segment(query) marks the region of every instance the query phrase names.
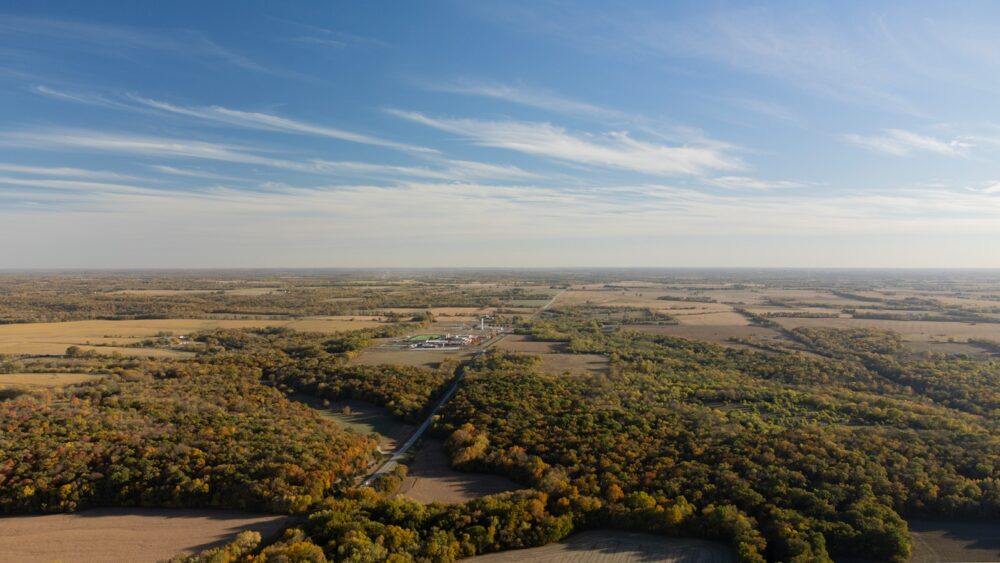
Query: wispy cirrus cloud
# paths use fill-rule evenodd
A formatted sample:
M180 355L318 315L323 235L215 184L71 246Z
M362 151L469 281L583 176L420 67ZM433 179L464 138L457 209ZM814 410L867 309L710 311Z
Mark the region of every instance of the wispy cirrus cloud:
M596 118L606 118L624 120L633 117L625 112L573 99L554 92L519 85L515 86L493 82L463 78L458 80L439 82L420 82L421 86L426 90L439 92L484 97L557 113Z
M242 111L219 106L201 107L186 107L133 95L128 98L147 107L170 113L235 126L272 131L311 135L413 152L433 154L437 152L433 149L392 141L369 135L357 133L334 127L309 123L265 113Z
M784 189L801 188L807 185L801 182L782 180L766 180L742 176L722 176L707 180L708 184L713 186L727 189L742 190L767 190Z
M297 160L276 155L272 152L252 147L224 144L181 138L170 138L74 129L58 129L37 131L0 132L0 146L15 146L21 148L81 152L96 152L139 155L159 159L190 159L259 166L314 175L406 179L422 178L449 181L481 181L501 179L531 179L539 176L516 166L439 158L431 159L431 166L409 166L351 161L336 161L321 159ZM232 180L233 176L224 176L210 172L153 164L151 168L165 174L220 180Z
M417 153L430 154L438 154L434 149L402 143L326 125L310 123L266 113L244 111L218 106L196 107L178 105L133 94L112 97L98 94L65 91L44 85L34 85L31 90L41 95L63 101L130 111L157 112L179 115L199 120L238 127L286 133L317 136L361 144L371 145Z
M16 164L0 163L0 172L12 173L36 176L67 178L110 179L134 179L134 177L122 174L116 172L84 169L72 167L48 166L31 166Z
M960 138L946 140L901 129L886 129L881 134L873 135L848 134L844 138L849 142L866 149L896 156L911 156L916 153L931 153L951 157L965 156L974 145Z
M720 142L708 142L700 146L669 146L635 139L626 132L613 132L601 135L573 134L564 128L544 122L508 121L492 121L464 118L435 118L416 112L388 109L388 113L404 119L463 136L477 145L511 150L561 161L655 175L699 175L712 170L733 170L743 167L742 160L731 154L734 147Z

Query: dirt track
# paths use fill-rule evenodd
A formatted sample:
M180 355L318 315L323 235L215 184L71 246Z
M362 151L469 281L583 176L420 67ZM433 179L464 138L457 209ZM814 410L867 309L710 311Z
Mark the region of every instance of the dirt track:
M727 563L736 561L734 554L727 546L719 543L696 539L664 537L633 532L613 530L595 530L574 534L563 541L541 547L490 554L471 558L464 561L479 563L505 563L524 562L569 563L573 562L612 563L640 562L647 563Z
M288 522L289 517L240 512L210 510L121 508L117 509L95 509L73 514L0 517L0 563L50 563L57 560L66 563L140 563L166 560L182 552L195 552L226 543L242 530L251 529L258 531L266 538L277 533Z

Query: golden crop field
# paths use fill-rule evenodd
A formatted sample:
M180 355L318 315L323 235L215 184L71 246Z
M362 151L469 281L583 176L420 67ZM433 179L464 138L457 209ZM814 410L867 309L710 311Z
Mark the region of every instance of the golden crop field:
M379 317L363 316L340 316L336 317L317 317L289 320L164 319L111 321L101 320L77 321L54 323L31 323L0 325L0 354L29 354L48 355L63 354L68 346L79 346L84 349L107 353L115 351L127 355L152 356L176 356L185 354L170 350L130 348L124 346L152 337L161 332L169 332L176 336L214 329L230 329L280 326L302 331L333 332L371 327L379 324Z
M92 374L62 373L12 373L10 374L0 374L0 387L58 387L93 381L101 378L103 376Z

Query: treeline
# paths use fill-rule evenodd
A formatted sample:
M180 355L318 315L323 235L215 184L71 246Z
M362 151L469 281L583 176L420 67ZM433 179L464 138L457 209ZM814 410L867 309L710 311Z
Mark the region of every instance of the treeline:
M337 283L333 280L321 278L311 284L298 277L274 280L272 288L233 280L210 281L197 279L103 277L99 279L31 276L25 278L0 276L0 324L86 320L125 320L181 318L287 318L313 316L400 314L390 312L394 308L466 307L502 306L509 302L528 299L548 299L549 294L531 292L522 288L497 286L465 287L448 283L394 281L373 285L366 283Z
M396 336L412 329L411 325L400 324L346 332L333 335L299 332L280 328L216 331L196 335L194 339L205 344L208 350L201 356L201 361L225 364L235 362L259 368L262 380L271 384L324 399L362 399L391 409L396 416L415 423L454 374L458 363L446 362L437 369L395 365L347 365L346 361L354 357L378 338Z

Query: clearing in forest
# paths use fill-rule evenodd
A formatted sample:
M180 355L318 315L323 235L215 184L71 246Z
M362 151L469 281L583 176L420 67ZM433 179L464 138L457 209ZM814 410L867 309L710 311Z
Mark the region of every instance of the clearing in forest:
M566 344L561 342L535 341L526 336L520 335L509 335L494 344L497 349L540 356L542 360L541 371L557 375L566 374L607 373L610 363L607 357L595 354L575 354L565 350Z
M451 468L442 441L434 439L427 439L424 444L416 453L414 459L408 466L408 475L404 480L398 494L426 504L434 502L447 503L459 503L488 495L519 489L517 484L503 476L488 474L459 472Z

